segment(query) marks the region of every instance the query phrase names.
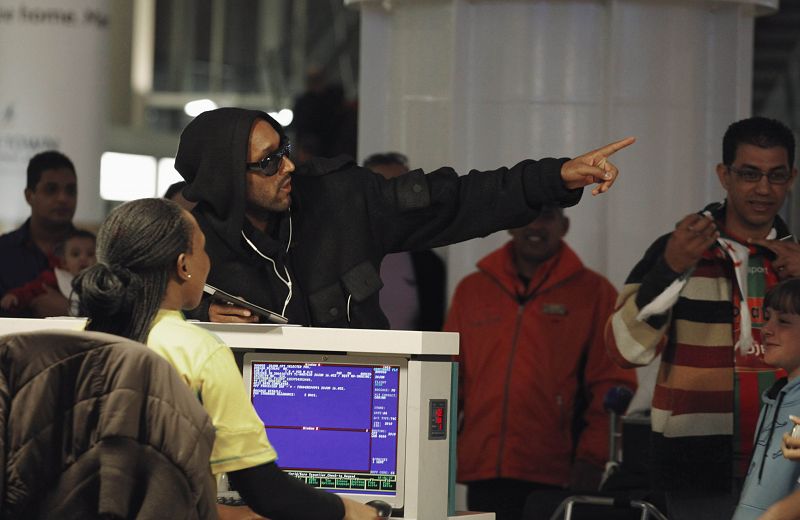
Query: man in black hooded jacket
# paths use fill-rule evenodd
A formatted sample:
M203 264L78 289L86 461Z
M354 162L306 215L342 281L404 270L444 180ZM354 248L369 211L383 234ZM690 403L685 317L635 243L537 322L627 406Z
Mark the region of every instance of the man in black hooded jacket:
M438 247L520 226L534 219L543 205L572 206L579 201L584 186L596 183L594 195L609 190L619 172L606 158L635 141L630 137L573 159L526 160L513 167L459 176L450 168L444 167L427 174L418 169L390 181L357 165L348 158L313 159L296 172L289 156L290 146L281 126L265 112L235 108L223 108L203 113L188 124L181 136L175 167L189 184L184 190L185 198L199 203L193 212L206 236L206 248L212 263L207 283L286 316L290 323L321 327L387 329L389 324L379 305L378 296L382 283L378 274L382 258L388 253ZM259 320L246 309L207 301L192 313L195 318L212 321L249 322Z

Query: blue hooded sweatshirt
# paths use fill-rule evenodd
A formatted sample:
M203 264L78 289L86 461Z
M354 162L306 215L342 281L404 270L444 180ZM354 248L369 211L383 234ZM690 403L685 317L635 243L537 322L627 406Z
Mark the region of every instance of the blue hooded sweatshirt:
M800 462L795 462L784 458L781 451L782 434L791 432L794 424L789 418L790 414L800 417L800 376L789 381L785 378L780 379L762 395L763 403L755 437L755 447L742 492L733 520L755 520L769 507L800 488L798 481L800 474Z

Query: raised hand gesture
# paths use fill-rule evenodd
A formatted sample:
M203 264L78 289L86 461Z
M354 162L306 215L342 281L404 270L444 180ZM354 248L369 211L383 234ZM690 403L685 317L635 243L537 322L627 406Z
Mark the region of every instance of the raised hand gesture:
M573 189L597 183L598 185L593 189L592 194L597 195L608 191L619 175L619 171L608 159L612 154L636 142L634 137L628 137L579 156L563 164L561 170L561 176L566 188Z

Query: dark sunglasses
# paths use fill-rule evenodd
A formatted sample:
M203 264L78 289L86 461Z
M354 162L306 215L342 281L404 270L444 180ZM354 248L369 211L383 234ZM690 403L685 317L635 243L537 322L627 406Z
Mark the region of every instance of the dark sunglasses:
M246 163L247 170L257 171L268 177L273 176L277 173L280 165L284 157L290 157L292 149L291 143L287 138L284 143L278 151L268 155L259 161L258 162Z

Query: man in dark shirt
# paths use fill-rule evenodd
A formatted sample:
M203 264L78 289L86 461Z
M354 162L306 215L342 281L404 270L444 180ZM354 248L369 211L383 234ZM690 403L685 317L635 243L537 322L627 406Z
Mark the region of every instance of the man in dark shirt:
M27 170L27 184L24 192L26 200L31 208L31 215L21 227L0 237L0 295L32 280L44 270L50 267L54 248L74 230L72 222L77 200L77 179L74 166L69 158L57 151L46 151L36 155L30 160ZM39 317L67 315L69 308L68 300L56 290L51 290L33 300L29 314L0 314L4 316Z

